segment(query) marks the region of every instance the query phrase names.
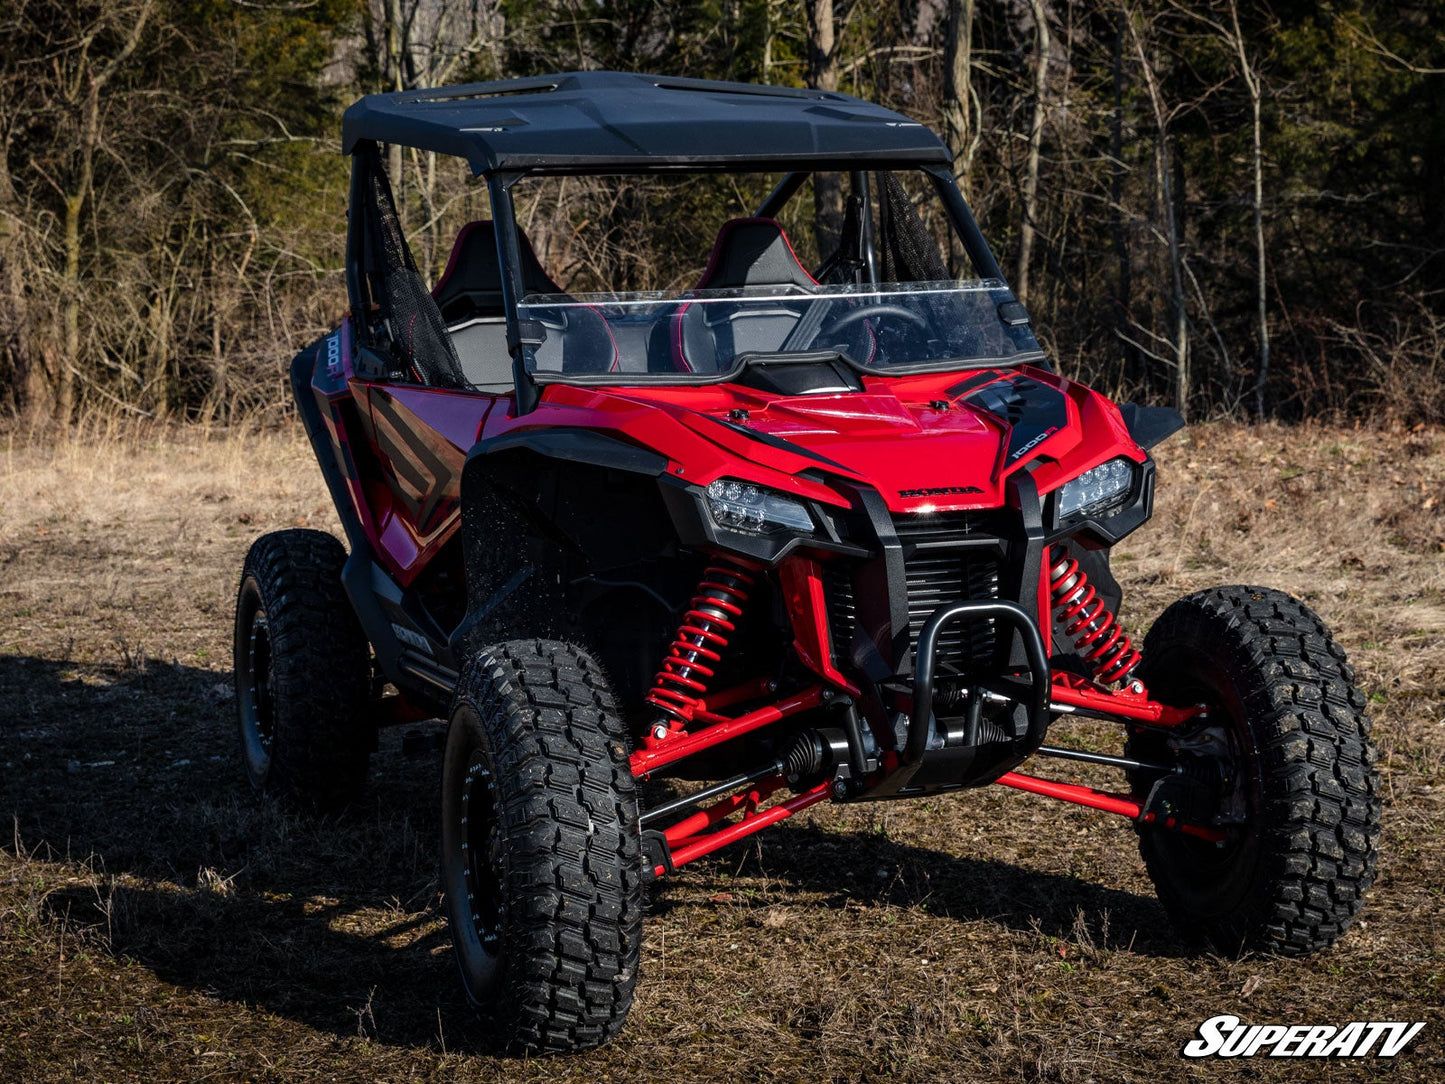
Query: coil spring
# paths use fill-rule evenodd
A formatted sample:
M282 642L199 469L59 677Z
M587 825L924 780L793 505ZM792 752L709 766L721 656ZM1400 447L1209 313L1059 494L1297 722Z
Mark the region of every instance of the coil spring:
M1051 552L1050 591L1052 604L1064 623L1065 634L1074 640L1076 648L1094 671L1097 680L1105 684L1124 680L1140 663L1141 656L1119 626L1117 619L1094 589L1077 560L1071 557L1063 546L1055 546Z
M714 667L727 645L755 578L742 564L720 562L707 568L657 675L646 701L674 718L689 721L707 691L707 681L715 675Z

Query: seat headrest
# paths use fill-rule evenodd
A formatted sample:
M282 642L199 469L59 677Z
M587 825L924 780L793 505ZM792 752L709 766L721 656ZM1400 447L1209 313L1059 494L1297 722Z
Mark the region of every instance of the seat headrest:
M816 281L800 263L782 227L771 218L742 218L728 221L721 227L707 267L697 285L698 289L769 285L816 286Z
M469 302L472 307L495 307L500 311L502 287L494 223L489 220L478 220L465 225L457 235L446 268L431 292L439 307L450 319L459 302ZM563 291L550 278L542 267L526 235L518 229L523 294L559 294Z

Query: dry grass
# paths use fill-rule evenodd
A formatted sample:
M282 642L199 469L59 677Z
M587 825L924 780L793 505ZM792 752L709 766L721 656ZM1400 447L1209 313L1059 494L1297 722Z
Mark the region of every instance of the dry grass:
M1190 958L1165 929L1126 823L998 788L942 800L821 810L687 871L652 900L639 1000L622 1040L587 1057L503 1063L488 1056L454 985L435 898L435 756L403 757L398 732L384 735L367 804L339 821L295 817L251 796L239 774L230 734L229 627L235 578L247 544L261 532L298 523L335 526L306 443L293 435L215 435L130 429L48 448L17 440L0 455L0 811L15 821L0 849L0 1081L101 1080L959 1080L1154 1081L1192 1077L1432 1080L1445 1074L1445 839L1445 515L1445 434L1207 426L1163 447L1157 520L1122 547L1116 566L1134 632L1174 596L1217 582L1263 582L1298 593L1323 612L1350 651L1372 701L1388 797L1381 874L1362 922L1332 951L1304 960ZM1220 1062L1187 1067L1176 1052L1202 1018L1225 1011L1265 1023L1424 1018L1426 1030L1395 1063ZM1107 746L1106 727L1075 727L1074 739Z

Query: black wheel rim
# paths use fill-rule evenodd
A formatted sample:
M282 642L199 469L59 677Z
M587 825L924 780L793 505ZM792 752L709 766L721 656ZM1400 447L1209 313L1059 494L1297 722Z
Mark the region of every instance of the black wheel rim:
M1244 706L1223 676L1192 659L1195 672L1172 701L1207 704L1211 722L1223 730L1229 750L1224 763L1232 781L1231 787L1243 790L1244 822L1221 825L1227 838L1214 843L1158 826L1152 830L1158 854L1169 862L1172 881L1182 900L1200 917L1231 910L1248 883L1250 870L1258 859L1258 830L1262 800L1258 761L1244 716ZM1160 741L1156 756L1167 762L1172 757Z
M237 692L242 741L249 771L254 781L263 782L269 771L275 737L274 660L271 635L264 610L257 606L244 633L237 683Z
M490 956L496 956L500 949L502 921L504 917L503 886L504 877L502 839L497 806L494 777L483 756L478 753L471 758L462 790L460 834L467 914L482 950Z

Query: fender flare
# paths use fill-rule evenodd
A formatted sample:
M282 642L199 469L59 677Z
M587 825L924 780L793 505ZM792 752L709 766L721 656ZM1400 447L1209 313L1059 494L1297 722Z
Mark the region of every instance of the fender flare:
M518 450L530 451L542 457L595 465L656 477L667 473L667 459L662 455L594 429L574 427L520 430L479 441L468 452L462 478L462 493L467 491L469 477L482 468L483 461L507 452Z
M505 479L536 468L537 461L603 468L637 475L639 478L666 479L668 460L664 456L601 431L581 427L523 429L476 442L467 454L461 477L461 548L467 581L467 615L450 636L450 647L462 654L474 638L479 626L495 616L518 595L532 571L528 566L518 570L498 586L483 586L488 561L497 544L495 533L489 529L489 513L494 510L490 492L500 480L504 487L527 493L530 486L505 487Z

